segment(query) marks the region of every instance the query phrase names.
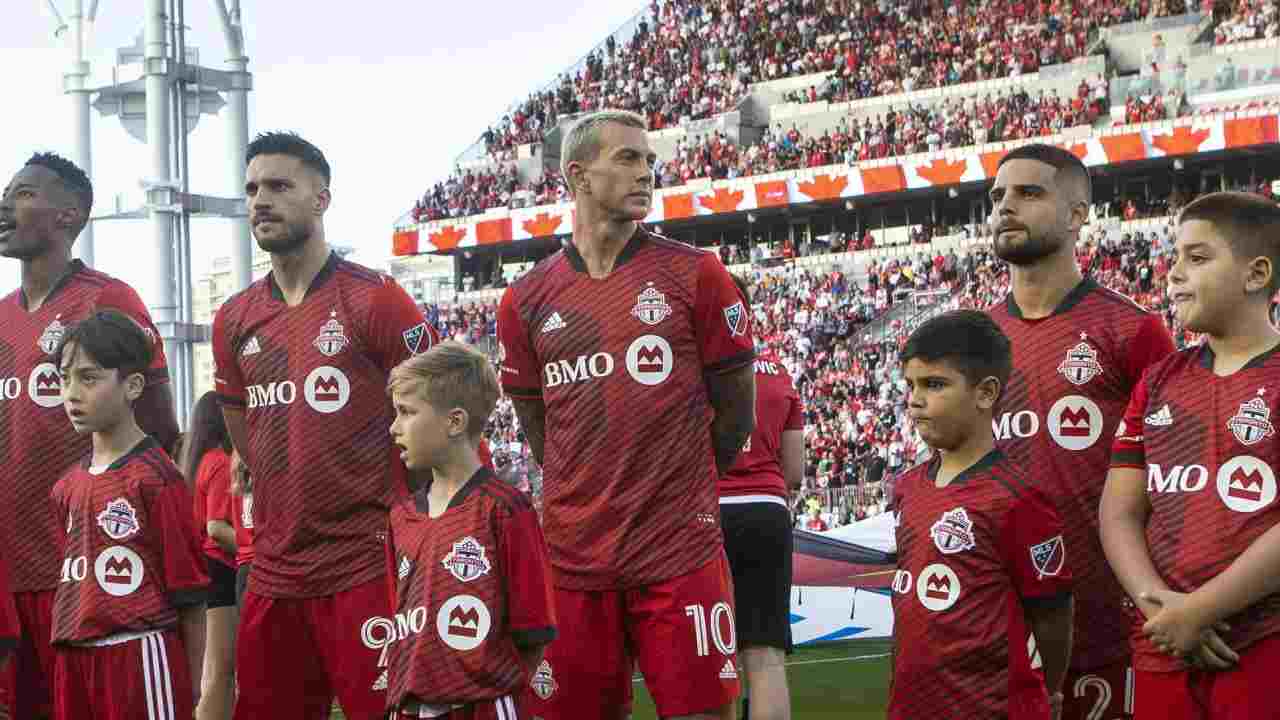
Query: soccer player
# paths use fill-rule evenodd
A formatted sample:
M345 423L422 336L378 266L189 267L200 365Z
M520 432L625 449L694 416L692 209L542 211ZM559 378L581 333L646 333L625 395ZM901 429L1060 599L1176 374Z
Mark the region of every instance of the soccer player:
M898 567L893 586L895 648L888 717L894 720L937 718L1036 720L1058 719L1061 705L1050 697L1062 684L1071 650L1072 620L1071 579L1061 521L1049 498L1030 482L1031 470L996 447L991 430L992 412L999 405L1011 366L1010 342L996 324L982 311L962 310L945 313L922 324L909 338L901 354L909 397L908 410L922 439L935 451L932 458L895 479ZM1043 664L1043 675L1032 668L1027 631L1035 631Z
M234 715L239 720L266 718L310 720L326 713L336 695L348 720L380 719L385 711L385 686L379 661L384 639L372 632L391 615L383 559L386 517L395 494L404 492L406 474L386 432L393 415L384 390L390 370L404 359L431 346L437 338L411 297L390 277L337 257L327 244L322 220L331 200L329 164L320 149L293 133L266 133L249 144L246 192L252 230L259 246L271 254L272 272L224 302L215 316L212 341L216 368L215 381L231 438L253 477L254 559L241 611L236 662L239 695Z
M720 512L726 552L733 576L737 638L747 682L747 696L744 700L743 720L788 720L791 716L784 657L792 651L790 620L793 539L788 489L799 486L803 479L805 452L803 433L804 406L784 365L775 357L763 353L755 359L756 389L756 426L732 469L719 480ZM732 276L743 297L750 298L750 291L744 279Z
M60 559L51 549L59 546L65 531L48 494L62 472L91 450L90 437L73 432L62 409L58 370L51 356L67 328L99 309L118 309L141 325L153 346L152 365L146 371L146 387L133 409L141 428L170 450L179 435L161 338L137 292L121 281L91 269L71 257L72 244L89 219L93 201L92 183L82 170L56 154L34 154L9 183L0 200L0 254L21 262L21 288L0 300L0 392L0 536L0 550L10 563L12 589L24 633L15 656L15 716L26 719L47 718L51 712L52 650L49 643L53 597L61 576Z
M1009 263L1012 291L989 312L1012 342L1013 367L995 423L996 438L1010 455L1039 470L1030 478L1054 499L1064 523L1072 573L1077 582L1074 644L1071 667L1064 686L1064 719L1117 718L1132 712L1132 682L1126 633L1129 623L1124 594L1101 550L1097 510L1109 463L1109 441L1122 416L1130 394L1145 368L1173 351L1173 342L1160 316L1143 310L1129 299L1081 275L1074 253L1080 230L1088 219L1092 185L1086 168L1073 153L1052 146L1033 144L1015 149L1002 159L991 194L995 254Z
M502 386L511 397L536 461L544 468L543 515L559 617L569 618L546 653L547 669L532 683L531 714L542 718L616 719L629 710L633 659L638 662L662 718L713 717L732 712L738 692L730 571L724 554L717 499L717 478L731 467L754 426L754 346L746 303L716 255L654 234L639 225L651 207L654 158L642 116L606 110L584 116L566 135L560 161L576 207L573 240L505 290L498 317Z
M51 492L64 533L61 578L54 602L52 640L55 651L53 682L54 717L63 720L91 717L106 720L167 720L192 717L203 665L205 605L210 580L192 516L192 496L181 473L158 443L140 428L131 409L146 387L146 370L152 366L153 342L134 321L117 311L99 311L69 329L53 354L60 371L65 411L75 432L92 436L92 452L59 479Z
M1280 210L1272 200L1243 193L1215 193L1198 198L1180 213L1168 290L1182 325L1206 336L1207 342L1182 350L1148 369L1135 391L1114 444L1112 465L1100 510L1103 543L1109 562L1141 613L1131 635L1136 673L1136 719L1258 720L1277 717L1279 705L1270 686L1280 665L1280 519L1276 475L1280 460L1274 423L1280 399L1280 335L1270 322L1267 303L1280 284Z
M538 516L527 496L498 479L478 455L479 438L499 396L498 381L488 357L464 344L450 341L403 362L392 371L388 389L397 415L389 430L408 468L432 479L392 506L387 549L388 576L397 608L394 625L388 627L388 707L396 718L436 717L446 720L515 720L528 717L519 699L556 631L546 547Z

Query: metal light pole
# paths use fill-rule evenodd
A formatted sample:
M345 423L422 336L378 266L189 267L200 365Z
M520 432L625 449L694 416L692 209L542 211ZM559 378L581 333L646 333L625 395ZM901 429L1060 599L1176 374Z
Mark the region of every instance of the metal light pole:
M232 0L229 9L225 0L215 0L227 46L227 65L231 80L231 87L226 93L228 103L226 119L228 150L230 160L227 191L230 197L243 197L246 180L246 165L244 161L249 141L248 104L248 93L252 88L252 77L247 71L249 59L245 54L243 28L241 17L240 0ZM244 289L252 282L252 239L247 217L233 219L232 226L231 269L235 292Z

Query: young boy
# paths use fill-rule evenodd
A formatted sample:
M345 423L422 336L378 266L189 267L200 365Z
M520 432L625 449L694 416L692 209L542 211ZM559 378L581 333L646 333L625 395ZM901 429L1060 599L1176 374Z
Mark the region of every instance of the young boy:
M1276 503L1280 449L1273 419L1280 402L1280 335L1269 320L1269 300L1280 285L1280 210L1273 201L1243 193L1213 193L1188 205L1179 216L1169 290L1179 321L1190 331L1204 333L1208 342L1185 349L1148 368L1134 392L1114 443L1112 463L1100 509L1101 539L1109 561L1140 613L1131 635L1136 675L1135 719L1277 718L1280 705L1269 688L1280 665L1280 503Z
M388 387L396 414L390 432L409 471L434 478L392 506L386 554L396 616L379 634L388 671L387 700L395 718L446 718L450 720L516 720L524 717L519 697L542 662L543 649L556 635L545 543L538 518L528 498L496 477L477 455L481 433L499 395L497 378L487 357L466 345L451 340L403 362L391 372ZM552 693L555 687L542 682L534 691Z
M1016 466L993 445L992 416L1011 371L1011 349L1007 337L984 312L954 310L927 321L911 335L901 355L910 396L909 412L923 440L936 452L929 461L909 470L896 480L898 572L894 579L895 651L888 717L895 720L1005 718L1015 720L1058 718L1062 701L1060 689L1070 655L1073 605L1062 524L1052 505L1027 481L1026 469ZM1028 647L1028 633L1033 630L1044 673L1033 669L1034 650Z
M51 492L66 529L61 579L54 599L52 641L55 651L53 690L55 719L92 718L100 720L175 719L192 717L195 689L199 687L203 653L205 601L209 581L198 535L193 526L191 495L182 475L156 441L140 430L131 407L142 392L153 346L140 326L117 311L98 311L68 330L54 354L61 375L63 404L76 433L92 435L92 454L66 471Z

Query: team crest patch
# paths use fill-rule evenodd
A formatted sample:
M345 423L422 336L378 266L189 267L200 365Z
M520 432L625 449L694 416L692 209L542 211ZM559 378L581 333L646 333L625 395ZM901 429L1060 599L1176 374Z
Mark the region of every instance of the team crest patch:
M1057 576L1064 566L1065 556L1062 536L1058 535L1046 541L1034 545L1029 548L1033 564L1041 579L1048 576Z
M538 667L533 676L530 682L531 687L537 696L544 701L549 699L554 693L557 688L557 684L553 676L552 667L548 661L543 660Z
M1275 435L1275 429L1269 419L1271 411L1262 397L1265 393L1265 389L1260 389L1257 396L1241 404L1238 413L1229 420L1228 427L1236 438L1244 445L1252 445Z
M1084 385L1103 372L1103 368L1097 361L1098 351L1087 342L1087 333L1080 333L1081 342L1067 351L1064 361L1056 369L1071 383L1078 386Z
M402 336L405 343L406 347L410 353L415 355L429 348L425 348L421 347L423 339L428 336L425 323L421 323L403 331Z
M730 332L731 336L736 337L745 334L747 330L747 314L743 303L740 301L722 309Z
M115 540L122 540L135 534L139 531L140 527L135 510L125 498L118 498L108 503L106 509L97 515L97 522L104 532L111 538Z
M651 281L645 290L638 295L636 304L633 308L632 315L647 325L653 326L658 324L671 315L672 309L665 299L665 295L656 289Z
M451 552L443 559L442 564L458 580L465 583L489 573L491 566L486 557L486 552L484 546L472 537L468 536L453 544Z
M54 320L46 327L39 338L38 343L41 350L46 354L54 354L66 331L66 326L60 322L60 314L55 316Z
M333 357L346 348L349 343L349 339L345 336L343 325L336 320L336 311L331 311L330 320L325 323L313 344L321 353L328 357Z
M938 550L944 554L954 554L975 548L975 541L973 531L973 523L969 518L965 509L961 507L944 513L941 519L932 525L931 535Z

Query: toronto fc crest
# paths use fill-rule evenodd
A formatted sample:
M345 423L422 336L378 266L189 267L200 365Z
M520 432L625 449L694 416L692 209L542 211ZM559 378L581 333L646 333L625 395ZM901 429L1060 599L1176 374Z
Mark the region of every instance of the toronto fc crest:
M935 544L939 551L945 554L953 554L972 549L976 545L973 530L973 524L964 508L960 507L944 513L941 519L932 525L931 535Z
M1098 361L1098 351L1087 342L1087 334L1081 333L1081 341L1076 345L1067 351L1064 361L1056 369L1071 383L1078 386L1084 385L1097 376L1102 373L1103 368Z
M657 290L652 283L648 283L648 287L638 295L637 300L631 314L647 325L655 326L672 314L672 307L666 301L665 294Z
M458 580L465 583L489 573L491 566L487 558L484 546L472 537L468 536L453 544L451 552L445 556L442 562L443 566Z
M1274 436L1275 430L1269 419L1271 411L1262 397L1265 393L1265 389L1260 389L1257 396L1241 404L1237 413L1228 422L1228 427L1236 438L1244 445L1253 445L1267 438Z
M54 353L66 332L66 326L60 322L60 315L56 315L54 319L43 331L38 341L38 345L43 352L50 355Z
M320 333L315 340L313 344L321 353L328 357L333 357L345 349L349 342L344 333L344 327L336 320L336 311L331 311L330 320L323 325Z

